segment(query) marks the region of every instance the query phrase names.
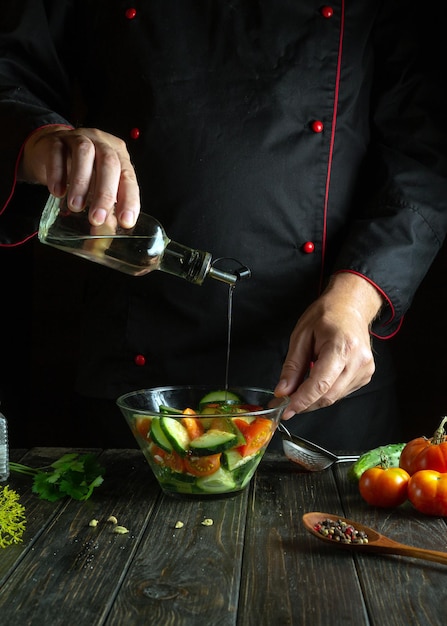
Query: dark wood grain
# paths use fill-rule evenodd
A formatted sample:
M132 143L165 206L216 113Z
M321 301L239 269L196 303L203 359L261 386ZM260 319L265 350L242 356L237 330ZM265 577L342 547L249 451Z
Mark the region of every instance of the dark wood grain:
M359 577L365 594L368 612L372 624L387 624L387 626L421 626L426 624L439 625L445 623L447 606L447 569L445 565L424 562L406 557L377 555L357 555L356 559L358 564ZM382 509L368 506L359 498L357 486L348 480L342 468L336 468L336 475L342 497L346 517L356 520L397 541L424 548L447 551L447 527L443 518L434 518L420 514L408 503L393 509Z
M16 490L20 497L20 502L25 508L26 520L26 529L23 536L23 542L9 547L0 553L0 586L6 580L13 566L16 567L24 554L31 549L38 538L44 531L46 527L58 513L61 508L65 506L66 502L56 504L39 500L32 492L32 478L11 472L7 485ZM10 454L10 461L25 463L33 467L39 467L45 465L54 460L63 453L64 449L53 449L48 457L48 450L43 449L27 453L23 450L13 450Z
M342 509L332 473L300 473L294 465L282 457L264 462L264 471L257 473L248 514L241 606L254 606L257 610L241 615L240 625L301 624L367 624L361 590L358 583L353 559L348 555L334 553L329 561L316 541L309 537L301 522L302 513L312 510L330 510L341 513ZM343 584L338 580L343 570ZM334 621L336 615L340 621Z
M180 500L162 494L140 450L97 451L106 469L104 484L85 503L67 499L56 503L44 502L31 492L30 478L12 474L8 483L20 493L28 521L23 543L0 551L0 626L82 625L97 626L137 625L192 626L207 624L223 626L247 626L311 624L317 626L349 625L356 626L439 626L444 623L447 604L447 566L407 558L383 555L354 555L324 544L306 531L300 519L305 512L319 510L357 520L400 542L438 550L447 550L447 526L444 519L419 515L408 505L389 511L370 507L360 499L357 486L347 481L345 464L320 473L303 473L281 455L267 454L247 491L225 499ZM26 452L13 450L10 458L38 466L52 461L68 450L41 448ZM117 535L107 518L113 514L130 533ZM201 524L207 518L214 520L211 526ZM95 528L88 524L93 518L99 521ZM183 527L176 528L176 521L183 521Z
M41 507L53 506L53 513L44 527L37 545L26 553L3 585L0 595L0 610L2 626L17 624L17 615L20 614L20 624L97 624L102 623L112 604L123 577L134 557L152 510L160 494L159 489L141 453L137 450L105 452L100 458L107 468L106 481L87 502L66 501L61 505L38 501ZM124 535L118 535L113 532L113 525L105 520L111 515L115 515L121 525L126 526L130 532ZM98 519L100 523L95 529L89 526L91 519Z
M164 497L146 530L145 535L107 622L108 625L159 624L167 625L176 624L188 625L207 624L232 625L236 623L242 559L243 555L248 491L230 498L209 500L180 500ZM201 523L207 518L213 521L212 526L205 526ZM183 528L175 529L176 521L183 522Z

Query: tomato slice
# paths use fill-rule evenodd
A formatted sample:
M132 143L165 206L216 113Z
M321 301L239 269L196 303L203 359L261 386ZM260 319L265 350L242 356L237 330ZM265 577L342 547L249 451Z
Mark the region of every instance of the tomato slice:
M221 452L217 454L199 457L191 456L187 456L184 460L185 469L189 473L195 476L207 476L216 472L220 467Z
M195 415L197 414L195 410L191 408L187 407L182 411L183 415Z
M172 470L178 472L183 473L185 469L185 465L183 459L179 454L174 451L170 453L165 453L164 461L166 466Z
M191 416L183 416L181 420L183 425L186 429L188 433L190 440L195 439L203 434L204 430L201 420Z
M272 423L269 419L258 417L245 427L238 423L244 420L237 420L237 424L245 438L247 443L237 448L240 453L243 457L252 455L265 445L270 440L272 433Z
M147 440L148 436L151 426L151 418L147 417L137 417L135 421L135 427L138 434L145 440Z
M181 456L173 450L172 452L167 452L155 444L153 442L150 447L150 451L153 459L157 464L161 466L165 466L174 471L182 473L185 471L185 465Z
M237 406L240 409L244 412L248 412L249 413L263 410L263 407L259 405L249 404L241 404Z
M235 425L245 437L245 435L250 426L251 422L245 420L240 418L234 418L233 422Z

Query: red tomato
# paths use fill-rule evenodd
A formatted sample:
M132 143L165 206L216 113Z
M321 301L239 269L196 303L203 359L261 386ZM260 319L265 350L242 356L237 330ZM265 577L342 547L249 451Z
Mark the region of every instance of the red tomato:
M408 486L408 498L416 509L425 514L439 516L447 516L447 473L441 473L431 470L421 470L411 476Z
M207 476L212 474L219 470L221 453L200 457L188 456L184 459L185 470L189 473L195 476Z
M237 420L237 424L241 431L247 443L237 448L240 453L243 457L248 456L256 452L266 444L267 444L271 437L272 433L273 423L269 419L258 417L244 427L240 427L238 424L244 420Z
M412 440L406 444L401 453L399 462L399 466L407 471L410 475L414 473L413 468L413 463L415 459L420 453L423 450L430 444L430 440L424 437L419 437Z
M151 425L151 418L147 417L137 417L135 421L135 427L138 434L145 440L147 440Z
M420 470L433 470L442 473L447 473L447 438L445 434L444 427L447 417L444 417L431 439L421 437L411 440L404 448L401 454L399 465L411 475Z
M400 505L407 500L407 487L410 477L408 473L401 468L389 468L375 467L367 470L361 475L359 482L359 489L362 497L369 505L386 508L395 507Z

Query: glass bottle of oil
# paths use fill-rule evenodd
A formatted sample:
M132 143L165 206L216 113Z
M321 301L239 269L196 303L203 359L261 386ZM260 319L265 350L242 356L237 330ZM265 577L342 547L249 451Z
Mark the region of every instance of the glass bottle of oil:
M218 270L213 264L211 253L184 246L169 239L162 226L155 218L141 212L134 228L126 229L119 226L115 214L111 213L105 223L100 226L92 226L88 219L88 208L81 212L73 212L68 209L65 198L59 199L50 195L41 217L38 235L41 242L89 260L134 276L140 276L155 270L159 270L182 278L194 284L201 285L207 277L232 285L241 278L249 277L251 271L237 262L237 269L229 271Z

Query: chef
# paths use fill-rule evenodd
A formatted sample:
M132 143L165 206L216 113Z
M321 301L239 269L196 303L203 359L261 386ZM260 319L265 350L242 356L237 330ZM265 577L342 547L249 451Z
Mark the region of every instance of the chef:
M250 268L252 277L237 284L234 294L228 383L265 387L290 396L289 429L330 448L370 448L398 437L392 365L386 340L397 333L415 292L443 243L447 219L447 188L444 131L436 120L428 78L414 68L416 1L338 0L327 6L312 0L181 0L54 0L4 0L0 30L0 227L4 244L12 244L11 218L21 225L20 241L32 234L25 212L8 210L11 198L20 207L20 196L33 186L67 198L71 210L80 211L88 204L91 224L101 225L114 207L122 226L132 226L140 209L158 218L171 239L223 258L234 258ZM80 420L99 445L127 445L124 422L114 404L117 397L127 391L159 385L195 384L225 385L228 287L209 279L201 288L159 271L137 279L91 264L83 312L77 395Z

